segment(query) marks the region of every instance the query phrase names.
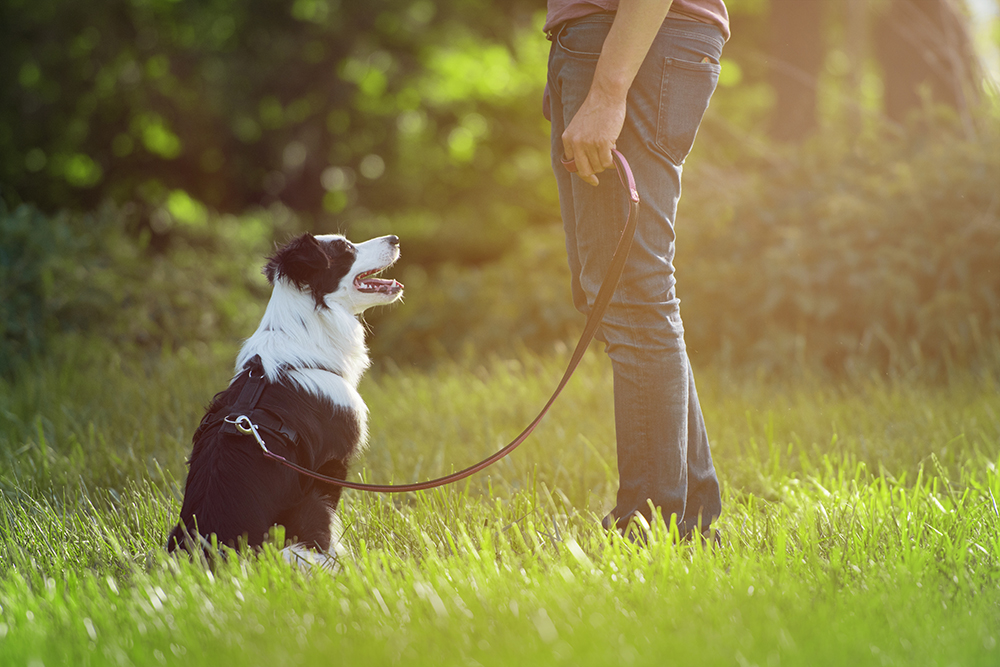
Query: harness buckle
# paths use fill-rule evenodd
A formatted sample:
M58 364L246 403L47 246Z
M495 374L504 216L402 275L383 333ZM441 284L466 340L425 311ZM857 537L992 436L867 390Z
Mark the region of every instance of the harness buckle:
M241 433L245 435L252 435L264 452L269 455L271 454L264 441L259 433L258 428L247 415L240 415L234 419L230 416L225 417L224 420L226 423L231 424Z

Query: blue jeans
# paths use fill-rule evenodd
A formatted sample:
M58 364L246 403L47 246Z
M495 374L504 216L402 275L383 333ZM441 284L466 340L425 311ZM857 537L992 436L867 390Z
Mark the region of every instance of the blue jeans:
M721 514L720 491L686 347L674 276L675 213L681 190L682 167L718 79L723 36L715 26L667 18L629 90L625 125L616 146L630 162L642 201L636 234L623 277L604 317L599 335L612 362L619 480L617 504L603 525L624 529L634 513L653 519L653 507L669 523L673 514L682 535L705 529ZM609 264L628 211L626 195L613 170L600 174L597 188L566 172L559 160L563 154L561 136L588 93L599 54L615 15L604 12L569 21L554 32L549 60L548 82L552 125L552 164L558 183L575 306L588 314Z

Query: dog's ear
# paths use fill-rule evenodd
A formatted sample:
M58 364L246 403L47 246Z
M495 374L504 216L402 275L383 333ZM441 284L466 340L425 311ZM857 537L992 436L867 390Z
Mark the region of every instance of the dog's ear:
M319 241L312 234L306 233L294 239L279 250L275 255L270 258L264 269L264 273L271 284L279 277L286 277L301 289L310 284L317 272L328 269L330 265L330 260Z

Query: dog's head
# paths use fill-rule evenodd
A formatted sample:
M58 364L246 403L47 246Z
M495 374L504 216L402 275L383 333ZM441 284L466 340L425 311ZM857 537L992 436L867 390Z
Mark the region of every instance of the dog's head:
M372 306L391 303L402 296L403 285L395 280L378 279L375 275L392 265L400 255L398 236L384 236L355 245L341 235L328 235L314 236L307 233L293 240L278 250L264 267L264 273L272 286L283 280L300 291L312 295L317 308L326 308L336 303L357 315Z

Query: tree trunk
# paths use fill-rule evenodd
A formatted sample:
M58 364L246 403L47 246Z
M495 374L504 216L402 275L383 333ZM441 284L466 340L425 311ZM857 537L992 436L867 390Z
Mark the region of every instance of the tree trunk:
M813 132L817 128L816 105L816 89L825 51L822 28L822 21L826 4L825 0L770 0L770 34L768 54L769 78L776 97L775 107L771 118L770 135L778 141L799 142Z
M876 27L876 55L883 69L885 113L892 120L902 123L910 112L923 106L922 96L929 96L931 102L945 104L955 109L969 130L973 130L971 110L978 101L981 89L982 72L967 29L966 20L958 10L954 0L890 0L887 11L880 17Z

